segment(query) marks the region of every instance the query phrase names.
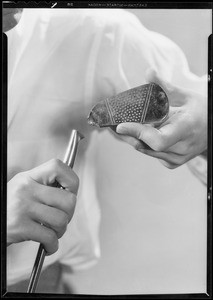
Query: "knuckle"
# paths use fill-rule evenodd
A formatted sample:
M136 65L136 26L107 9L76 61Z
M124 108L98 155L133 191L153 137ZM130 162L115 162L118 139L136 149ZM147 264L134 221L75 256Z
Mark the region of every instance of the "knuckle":
M142 130L141 132L137 134L137 138L140 140L143 140L144 138L144 132Z
M177 165L168 163L167 166L167 168L172 170L173 169L177 168L179 166Z
M46 243L50 245L54 245L58 243L58 241L56 233L52 230L48 230L46 236Z
M133 147L136 148L134 149L138 151L141 150L142 146L140 141L136 141Z
M59 231L57 235L58 239L59 239L63 236L67 229L67 225L65 226Z
M60 159L56 158L55 158L51 160L50 163L53 170L53 171L57 171L62 165L63 163Z
M187 161L185 156L183 155L184 156L179 155L178 156L173 158L173 161L172 161L175 166L176 164L176 168L177 167L182 165Z
M70 202L71 204L71 209L75 208L77 200L77 196L73 194L72 193Z
M169 151L176 153L178 155L187 155L187 154L192 152L193 148L193 146L192 148L189 142L186 143L185 141L181 141L174 145L170 148L169 147Z
M69 194L72 190L73 193L77 194L79 187L79 182L80 184L79 178L76 174L72 169L69 169L69 173L70 171L69 176L70 174L69 180L70 186L68 190L67 191Z
M30 184L31 182L30 177L26 175L26 173L22 172L24 173L20 173L16 175L17 184L15 186L14 192L15 192L17 196L22 197L28 192L30 188Z
M190 144L186 145L188 144L185 144L183 145L181 151L182 149L181 153L184 155L187 155L188 153L192 153L194 147Z
M74 173L73 179L74 183L74 185L78 191L79 183L79 177Z
M63 227L67 226L68 222L68 215L66 213L62 212L61 212L60 216L57 216L59 217L55 219L55 227L59 229L57 230L60 231Z
M22 201L22 210L26 216L30 217L28 218L32 218L36 217L36 213L35 213L37 209L37 206L35 202L33 201L28 201L29 199L28 197L26 201Z
M53 243L49 245L46 247L45 246L46 250L46 255L49 256L55 253L55 251L56 253L59 247L58 243L58 239L57 238L54 244Z
M76 195L72 194L71 193L71 197L69 192L69 194L69 198L67 202L67 209L68 219L68 223L70 222L73 216L77 200L77 199Z
M165 148L162 142L160 141L156 142L155 142L152 147L153 150L159 152L161 152L165 150Z
M170 169L174 169L178 167L179 166L171 162L164 160L160 159L160 161L166 168Z
M179 160L178 165L179 166L180 166L184 164L188 161L188 157L186 156L184 156Z

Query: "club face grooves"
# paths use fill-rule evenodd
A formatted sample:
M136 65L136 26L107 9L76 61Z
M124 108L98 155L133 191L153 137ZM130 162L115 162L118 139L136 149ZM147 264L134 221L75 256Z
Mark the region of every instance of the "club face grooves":
M105 127L116 126L121 123L130 122L135 122L143 124L159 124L163 122L168 115L169 109L169 103L168 98L166 94L160 86L154 83L145 84L123 92L117 95L103 100L97 103L92 109L88 117L88 124L100 127Z

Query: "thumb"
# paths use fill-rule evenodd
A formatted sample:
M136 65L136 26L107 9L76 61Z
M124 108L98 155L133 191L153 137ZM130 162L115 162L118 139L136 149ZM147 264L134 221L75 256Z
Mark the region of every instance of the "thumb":
M116 132L119 134L126 135L133 137L137 139L139 139L139 137L141 130L141 126L143 126L143 125L135 123L123 123L119 124L116 128Z
M117 126L116 131L119 134L130 136L142 141L147 144L147 145L153 149L155 149L155 140L159 139L158 138L159 133L158 132L152 125L148 124L144 124L144 125L137 123L122 123Z
M45 185L52 185L56 187L55 183L56 181L63 187L75 194L77 194L79 184L77 175L75 174L73 170L64 163L58 159L53 159L51 160L28 171L27 171L30 177L38 183Z

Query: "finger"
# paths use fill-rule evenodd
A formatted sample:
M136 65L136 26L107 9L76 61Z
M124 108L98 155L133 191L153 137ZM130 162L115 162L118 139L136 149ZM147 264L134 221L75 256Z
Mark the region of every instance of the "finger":
M67 226L69 222L69 216L65 213L55 208L46 206L47 205L37 204L37 202L34 206L33 211L31 211L31 219L38 223L43 225L54 230L58 238L60 238L66 230Z
M121 134L119 135L120 139L134 147L135 149L140 151L141 152L140 150L144 149L149 150L153 150L147 144L137 139L137 138L126 135ZM173 153L182 156L187 155L191 153L191 146L190 148L188 144L187 146L185 142L177 142L177 143L167 149L167 153Z
M27 240L30 240L41 243L44 247L47 253L47 255L50 255L54 253L58 250L58 239L56 233L52 230L35 222L33 222L31 227L30 225L26 230L28 230L28 236L31 237Z
M180 155L190 155L191 152L192 154L192 145L190 145L190 143L185 141L181 141L177 143L167 149L168 152L170 152Z
M144 142L134 137L126 135L121 134L117 135L119 134L116 135L120 138L119 139L127 143L132 146L137 150L138 149L146 148L150 148L149 146L144 143Z
M158 160L166 167L170 169L174 169L178 167L180 165L169 163L161 159Z
M147 81L155 83L162 87L163 91L164 90L167 95L169 99L170 105L175 106L180 106L184 104L185 102L186 89L184 89L168 82L168 81L161 79L157 72L153 69L148 69L145 76Z
M117 133L131 136L136 138L142 141L148 145L151 148L156 151L164 151L169 147L170 147L175 144L183 138L183 134L187 133L185 132L187 131L183 128L183 125L179 125L179 121L178 123L174 122L175 123L169 123L159 129L153 127L149 125L144 125L137 123L123 123L118 125L117 129Z
M73 170L59 159L53 159L29 171L28 172L31 178L41 184L48 185L54 184L56 180L61 186L62 186L71 192L75 193L76 195L78 190L79 184L79 180L77 176Z
M45 205L47 205L51 207L54 207L60 210L69 215L69 221L70 221L73 215L76 204L77 199L76 195L66 190L62 189L54 188L47 186L41 185L36 182L34 182L35 186L33 195L36 200Z
M137 151L140 151L142 153L150 156L156 158L163 160L169 164L176 165L180 166L181 165L185 163L185 162L189 160L189 156L185 156L179 155L173 153L157 152L152 150L142 149L141 149Z

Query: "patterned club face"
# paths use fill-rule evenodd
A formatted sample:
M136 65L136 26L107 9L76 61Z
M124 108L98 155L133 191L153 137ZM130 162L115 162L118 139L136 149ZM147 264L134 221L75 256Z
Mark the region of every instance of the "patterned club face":
M157 124L157 125L163 122L167 116L169 111L169 104L168 99L166 94L161 87L153 83L150 83L128 90L117 95L99 102L98 104L93 107L89 115L88 119L88 123L100 127L117 126L118 124L128 122L135 122L143 124L146 123Z

